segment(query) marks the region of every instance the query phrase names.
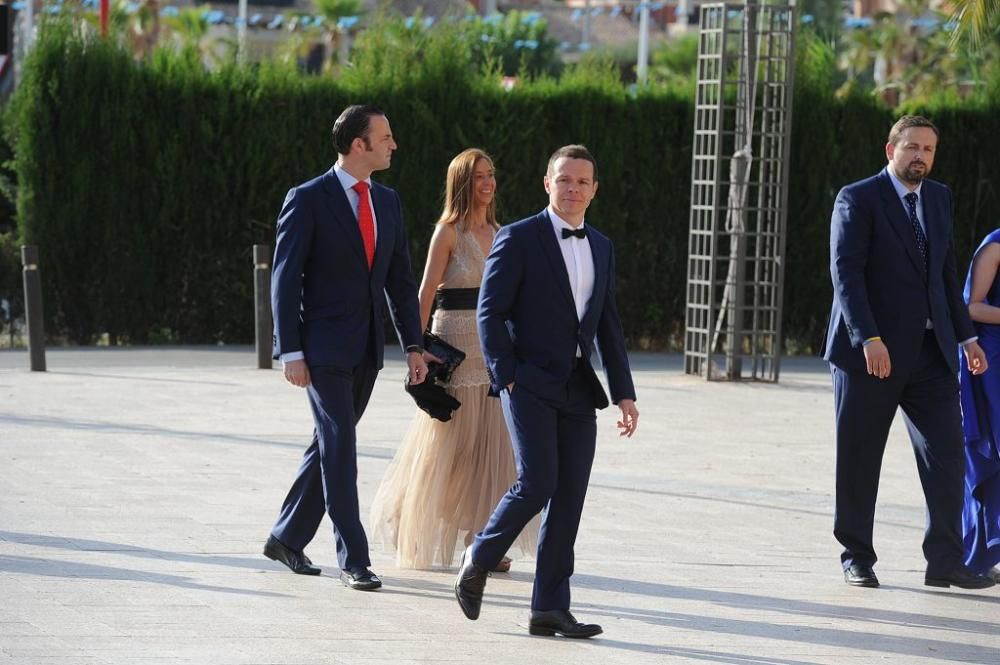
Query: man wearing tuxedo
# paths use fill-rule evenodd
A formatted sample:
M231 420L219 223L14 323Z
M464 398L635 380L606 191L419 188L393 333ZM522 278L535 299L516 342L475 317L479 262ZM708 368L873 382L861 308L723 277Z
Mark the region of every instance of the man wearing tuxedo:
M835 293L823 357L831 364L836 422L836 509L833 533L844 548L841 557L845 580L850 586L879 587L873 568L877 558L873 545L874 515L880 470L888 433L897 409L901 408L912 442L928 510L923 550L927 563L924 584L937 587L986 588L994 583L988 578L973 574L963 565L962 518L965 458L957 378L959 341L970 371L978 375L987 369L987 358L978 344L958 280L952 238L952 194L947 186L928 179L938 143L938 129L928 120L918 116L902 117L891 129L885 149L888 165L878 174L842 188L836 199L831 222L830 269Z
M584 214L598 188L597 164L589 151L580 144L562 147L551 156L543 182L549 197L549 206L536 215L500 229L486 262L478 306L478 328L493 392L499 393L514 449L519 478L499 502L484 529L464 552L454 592L467 619L478 619L488 571L493 570L532 517L544 509L538 544L529 633L584 638L602 633L600 625L578 623L570 611L570 579L574 569L574 546L596 446L596 410L608 406L607 396L591 365L595 337L605 368L612 400L621 409L620 435L631 437L639 415L616 302L613 248L609 239L584 223Z
M381 580L370 570L368 542L359 516L355 427L364 412L383 361L384 338L383 311L386 304L406 354L410 383L422 382L427 373L421 342L417 289L413 275L398 193L369 179L373 172L388 168L396 146L386 115L374 105L355 105L344 110L333 126L333 143L340 157L330 172L289 190L278 220L273 273L274 357L282 360L286 381L306 389L314 419L315 432L263 552L268 557L286 564L294 573L316 575L320 573L304 553L326 512L333 523L341 582L352 589L373 590L381 588Z

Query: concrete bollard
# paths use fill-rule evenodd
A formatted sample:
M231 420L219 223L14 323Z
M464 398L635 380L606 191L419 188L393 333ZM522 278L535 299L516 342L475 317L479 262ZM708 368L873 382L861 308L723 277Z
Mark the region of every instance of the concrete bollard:
M31 371L46 371L44 323L42 301L41 281L39 267L39 255L37 246L22 246L21 251L23 271L24 303Z
M255 344L259 369L272 369L273 323L270 300L271 280L271 248L267 245L253 245L255 321Z

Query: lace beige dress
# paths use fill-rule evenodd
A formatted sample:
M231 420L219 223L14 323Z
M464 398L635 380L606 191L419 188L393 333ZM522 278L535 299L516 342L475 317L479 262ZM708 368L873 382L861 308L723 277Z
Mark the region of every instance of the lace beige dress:
M462 403L449 422L440 422L419 409L381 483L372 506L369 523L375 539L396 550L398 567L427 569L437 565L452 567L459 546L463 548L485 524L499 500L516 479L516 469L510 440L499 400L488 396L488 379L477 330L475 310L436 310L432 319L431 330L466 353L465 361L456 369L446 390ZM457 242L445 270L442 288L479 288L486 259L475 236L456 224ZM524 530L515 545L523 554L534 555L538 530L537 516Z

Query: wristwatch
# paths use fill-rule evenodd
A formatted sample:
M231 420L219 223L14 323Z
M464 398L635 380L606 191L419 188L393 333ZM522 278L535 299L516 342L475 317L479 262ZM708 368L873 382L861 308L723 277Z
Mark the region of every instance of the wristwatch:
M406 353L418 353L422 355L424 353L424 349L421 346L414 344L405 347Z

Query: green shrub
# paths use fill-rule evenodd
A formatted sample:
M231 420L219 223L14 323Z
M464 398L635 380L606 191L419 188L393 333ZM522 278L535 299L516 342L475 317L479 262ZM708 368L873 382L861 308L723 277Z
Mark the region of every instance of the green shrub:
M207 71L191 53L157 52L142 64L108 41L79 37L60 24L47 23L25 65L24 76L8 116L17 182L19 237L40 247L48 331L55 337L86 344L107 334L111 343L170 342L248 342L253 338L251 245L273 243L275 219L287 189L328 169L335 157L328 137L332 121L346 104L372 100L385 108L400 146L391 168L375 177L401 191L416 271L420 272L434 221L439 214L445 170L452 156L468 146L482 147L497 159L501 216L506 223L538 211L548 202L541 183L548 156L560 144L588 144L600 162L600 190L587 219L616 242L619 302L632 348L676 347L684 320L693 107L685 86L649 86L630 93L609 62L587 60L556 78L523 76L509 92L500 85L501 70L481 64L459 26L410 34L401 22L362 33L351 66L337 79L310 77L275 63ZM785 333L801 351L817 350L829 309L828 224L833 199L841 185L876 172L885 162L883 144L894 114L868 96L834 97L835 69L830 48L804 34L797 53L785 279ZM1000 114L985 102L975 107L942 104L925 109L940 125L943 137L935 175L954 186L956 194L956 243L961 269L979 238L994 225L998 199L991 168Z

